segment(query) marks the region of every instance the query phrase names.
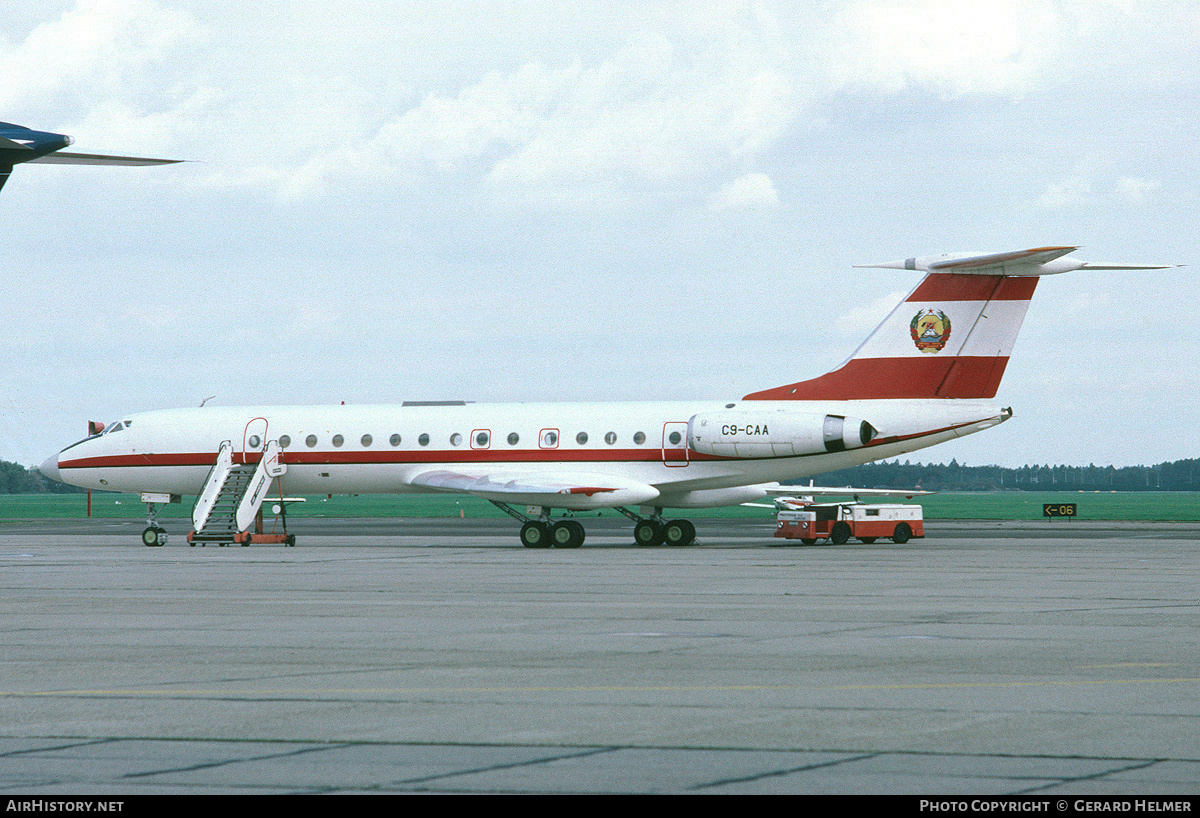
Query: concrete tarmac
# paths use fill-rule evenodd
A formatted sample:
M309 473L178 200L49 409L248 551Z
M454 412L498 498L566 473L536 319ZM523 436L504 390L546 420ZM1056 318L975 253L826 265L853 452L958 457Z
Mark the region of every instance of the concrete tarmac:
M368 792L531 793L884 793L1066 796L1200 794L1200 613L1197 602L1200 532L1194 524L931 523L927 540L781 548L767 520L697 520L700 544L687 548L634 548L627 522L590 519L585 547L572 551L522 549L512 520L295 520L298 546L188 547L176 522L166 548L140 546L140 521L17 521L1 524L0 791L7 795Z

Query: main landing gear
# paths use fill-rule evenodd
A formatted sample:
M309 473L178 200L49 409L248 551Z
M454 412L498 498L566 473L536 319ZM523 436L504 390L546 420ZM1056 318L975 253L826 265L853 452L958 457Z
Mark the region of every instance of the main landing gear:
M508 504L493 500L492 503L506 513L523 523L520 534L521 544L527 548L556 548L569 549L580 548L585 540L585 528L577 520L566 518L554 521L550 517L550 509L531 507L539 512L536 517L521 513ZM642 517L623 507L616 507L618 511L635 522L634 534L635 544L639 546L687 546L694 543L696 533L694 525L688 520L664 520L661 515L662 508L655 508L651 517Z
M636 545L645 547L663 545L683 547L693 544L695 540L695 527L689 520L664 520L661 514L662 508L655 508L652 516L643 518L622 507L617 507L619 512L635 521L634 536Z
M530 520L522 526L520 537L523 545L527 548L580 548L585 540L585 530L581 523L572 519L564 519L552 523L548 521Z
M585 531L582 524L572 519L563 519L556 521L550 520L549 509L537 507L529 507L531 511L537 509L539 513L536 518L519 512L507 503L491 500L492 503L506 513L523 523L520 534L521 544L527 548L553 548L572 549L581 547L585 538Z

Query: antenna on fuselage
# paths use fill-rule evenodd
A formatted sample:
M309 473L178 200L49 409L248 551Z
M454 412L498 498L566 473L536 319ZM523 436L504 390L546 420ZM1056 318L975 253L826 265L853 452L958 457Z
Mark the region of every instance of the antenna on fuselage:
M210 396L202 400L202 401L199 406L202 408L208 400L210 400L216 397L215 394L214 396Z

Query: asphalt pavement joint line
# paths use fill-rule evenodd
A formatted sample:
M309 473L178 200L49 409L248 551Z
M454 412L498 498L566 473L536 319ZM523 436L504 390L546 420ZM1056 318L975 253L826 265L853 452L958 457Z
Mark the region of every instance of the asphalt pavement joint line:
M1067 777L1059 777L1057 781L1014 793L1014 795L1021 795L1034 793L1053 787L1080 782L1106 779L1112 775L1129 771L1150 768L1164 759L1149 759L1136 763L1132 763L1125 766L1086 775Z
M434 687L309 690L301 689L268 691L240 689L223 690L215 689L173 690L160 691L123 689L103 690L0 691L0 698L159 699L259 702L326 702L363 701L346 697L357 695L388 696L425 694L486 693L564 693L711 692L765 692L826 690L830 691L952 689L993 689L1144 684L1200 684L1200 677L1142 678L1124 679L1080 679L980 682L931 682L894 684L820 685L770 685L554 686Z
M124 774L119 778L124 779L140 778L151 776L216 768L233 764L291 757L314 752L322 752L354 745L347 743L336 743L301 748L287 752L227 759L175 768L129 773Z
M614 752L621 749L629 749L621 747L601 747L588 749L567 753L561 753L557 755L504 764L491 765L486 767L460 770L447 773L441 773L410 779L404 779L392 782L392 786L398 786L422 783L454 777L536 765L572 758L582 758L601 754Z
M765 772L747 776L719 780L712 782L693 785L687 789L691 790L699 790L783 776L795 773L837 766L844 764L875 758L885 754L881 752L870 752L824 762Z
M82 739L52 746L43 746L0 753L0 757L11 757L29 754L51 752L89 746L95 746L124 740L117 738L102 738L100 739Z

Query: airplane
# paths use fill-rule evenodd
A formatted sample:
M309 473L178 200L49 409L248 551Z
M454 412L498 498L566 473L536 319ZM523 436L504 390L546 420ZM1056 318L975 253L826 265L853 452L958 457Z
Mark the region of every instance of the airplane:
M994 254L958 253L864 266L923 271L926 275L843 364L816 378L752 392L739 399L625 403L531 403L405 402L397 405L200 407L129 414L47 459L39 471L50 478L86 488L175 496L200 494L221 460L260 468L259 495L269 482L279 494L448 493L484 498L522 523L520 541L527 548L582 546L586 530L571 513L612 508L634 521L634 541L642 546L692 544L697 530L687 518L667 519L663 511L744 504L776 495L813 493L810 487L780 484L903 454L994 427L1012 417L1012 409L992 402L1040 276L1078 270L1159 269L1169 265L1093 263L1068 257L1077 247L1054 246ZM152 506L143 540L148 545L161 544Z
M144 166L176 163L182 160L169 160L134 157L63 152L61 149L73 144L73 139L66 135L35 130L9 123L0 122L0 189L4 185L16 164L25 163Z

